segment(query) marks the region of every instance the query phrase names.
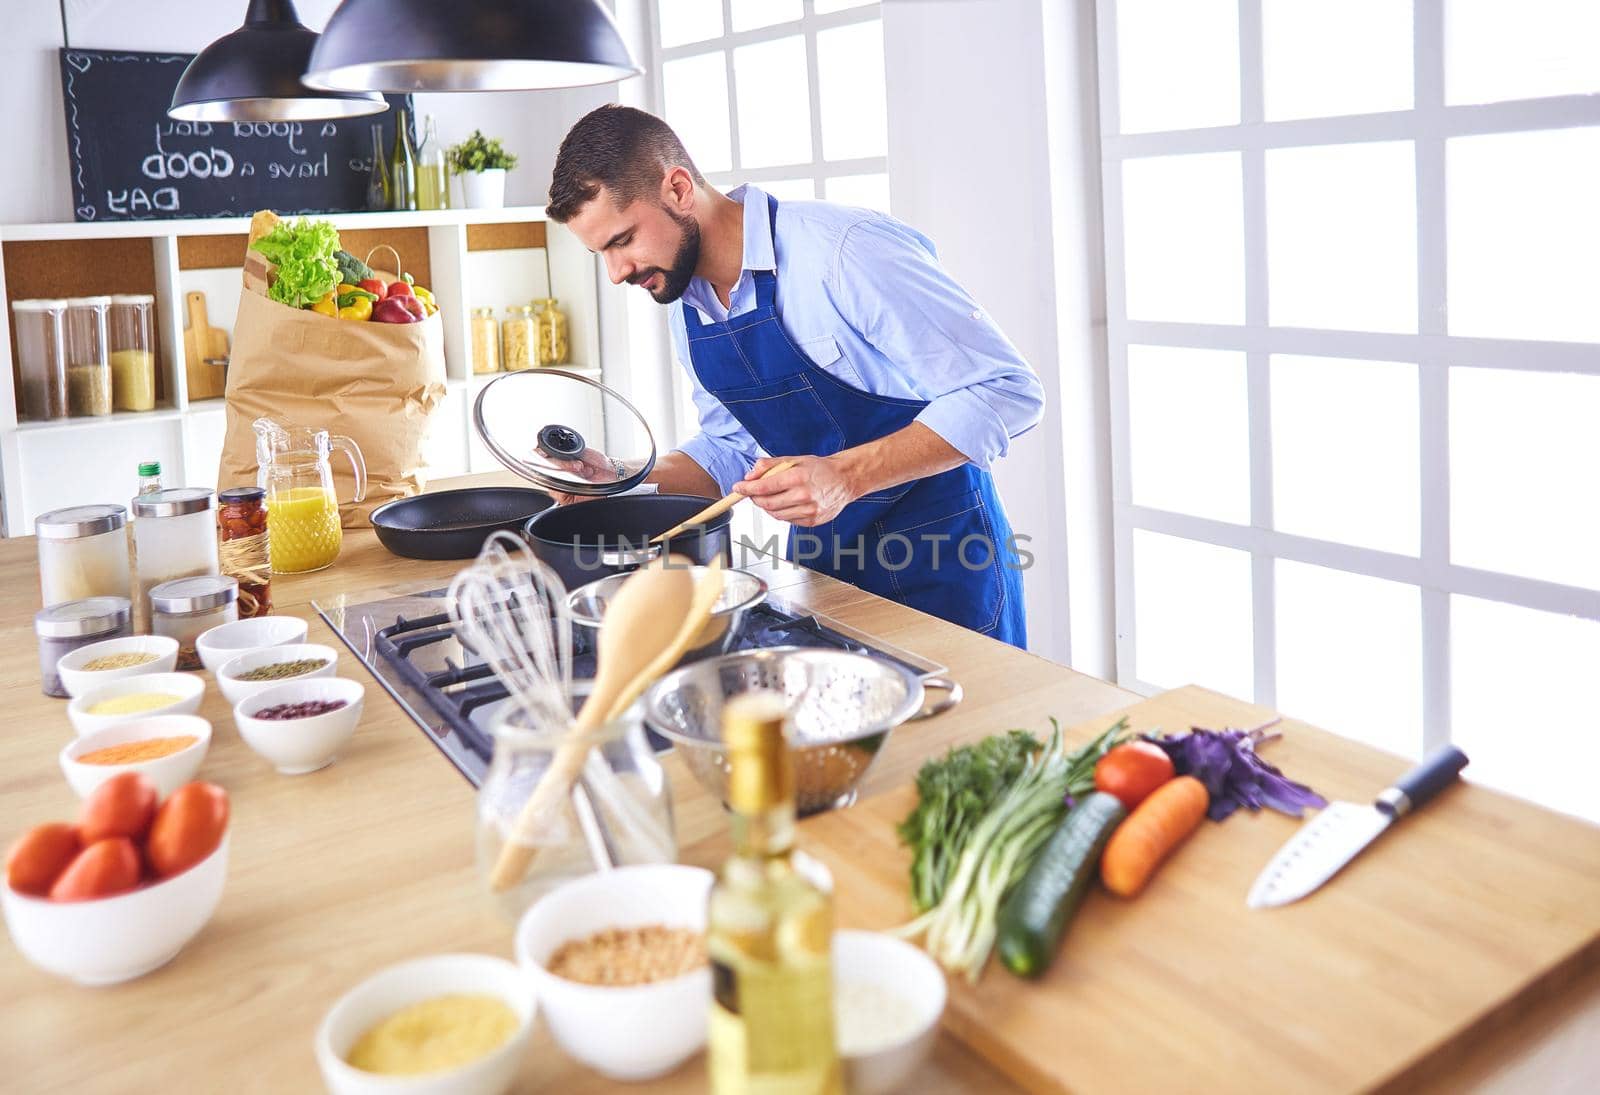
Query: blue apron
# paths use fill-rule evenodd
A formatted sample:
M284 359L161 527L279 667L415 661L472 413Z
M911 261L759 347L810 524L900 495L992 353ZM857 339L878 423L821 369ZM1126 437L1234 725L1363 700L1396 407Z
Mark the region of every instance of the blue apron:
M788 558L868 591L1023 648L1026 643L1025 614L1017 548L990 473L969 464L866 496L847 505L833 521L814 528L791 529ZM775 272L753 270L757 307L723 322L704 323L693 305L682 306L691 363L701 385L723 404L767 454L827 456L886 436L912 423L927 403L872 394L844 383L816 365L791 340L778 319ZM775 231L777 200L769 196L769 214Z

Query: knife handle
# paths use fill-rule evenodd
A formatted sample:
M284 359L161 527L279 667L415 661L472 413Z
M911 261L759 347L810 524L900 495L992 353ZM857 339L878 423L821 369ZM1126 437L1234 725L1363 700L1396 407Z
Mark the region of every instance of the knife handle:
M1436 751L1379 795L1375 804L1377 809L1396 819L1423 805L1454 781L1460 772L1469 763L1466 754L1456 746L1448 745Z

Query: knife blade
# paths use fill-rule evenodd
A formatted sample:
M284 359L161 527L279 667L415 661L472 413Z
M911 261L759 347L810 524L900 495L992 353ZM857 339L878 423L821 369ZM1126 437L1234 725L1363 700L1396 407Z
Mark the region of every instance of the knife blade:
M1469 758L1456 746L1444 746L1378 795L1373 804L1366 806L1348 802L1334 802L1305 824L1277 853L1257 877L1246 899L1250 908L1275 907L1296 901L1314 892L1406 814L1426 803L1455 780Z

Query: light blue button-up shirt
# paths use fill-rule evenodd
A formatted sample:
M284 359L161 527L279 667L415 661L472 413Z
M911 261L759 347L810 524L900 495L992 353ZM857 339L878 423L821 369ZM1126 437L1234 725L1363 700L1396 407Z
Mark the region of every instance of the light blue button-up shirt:
M674 354L691 379L701 430L680 447L728 493L760 455L809 455L805 453L765 454L729 411L700 385L691 365L682 308L694 306L706 321L720 322L757 306L753 270L776 270L778 308L783 329L814 364L849 385L873 394L928 402L917 418L978 466L986 468L1008 450L1009 441L1039 423L1044 393L1036 374L990 317L938 263L932 242L907 225L877 212L816 201L781 201L774 229L770 226L766 194L751 184L731 191L728 197L743 203L743 267L724 311L710 283L696 276L669 312Z

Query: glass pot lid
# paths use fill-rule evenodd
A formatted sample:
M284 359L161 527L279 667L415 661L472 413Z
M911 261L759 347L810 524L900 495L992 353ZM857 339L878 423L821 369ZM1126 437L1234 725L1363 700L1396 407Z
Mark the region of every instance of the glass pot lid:
M652 433L642 414L626 399L595 379L560 369L538 368L503 374L485 384L474 402L473 423L478 436L503 466L546 490L584 496L615 495L639 485L653 468L657 453Z

